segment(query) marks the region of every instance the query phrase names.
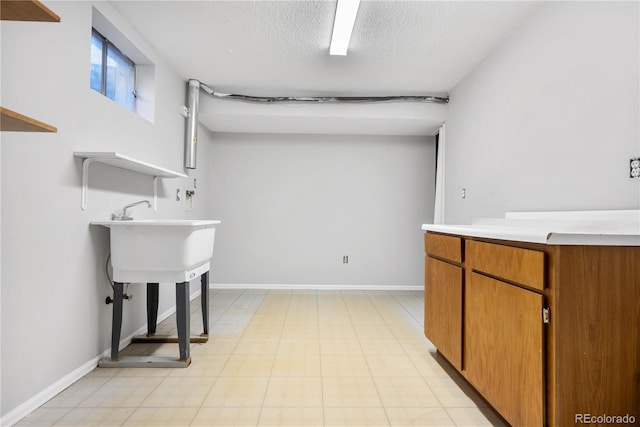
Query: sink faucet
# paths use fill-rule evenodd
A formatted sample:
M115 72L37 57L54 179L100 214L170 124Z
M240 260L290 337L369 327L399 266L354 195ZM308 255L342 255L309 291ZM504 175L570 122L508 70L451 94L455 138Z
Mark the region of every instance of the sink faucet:
M145 204L150 208L151 207L151 203L147 200L143 200L141 201L135 202L124 206L122 211L121 212L119 211L113 214L112 215L112 220L122 221L133 220L133 217L129 216L127 210L132 207L140 205Z

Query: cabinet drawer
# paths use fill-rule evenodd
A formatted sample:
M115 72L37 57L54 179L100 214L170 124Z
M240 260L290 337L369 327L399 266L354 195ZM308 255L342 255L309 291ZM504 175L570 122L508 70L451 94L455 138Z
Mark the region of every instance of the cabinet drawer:
M462 239L459 237L429 233L425 233L425 253L432 255L459 263L462 262Z
M474 270L486 273L501 278L537 289L544 290L544 253L539 251L489 243L473 241L467 241L465 258L468 266Z

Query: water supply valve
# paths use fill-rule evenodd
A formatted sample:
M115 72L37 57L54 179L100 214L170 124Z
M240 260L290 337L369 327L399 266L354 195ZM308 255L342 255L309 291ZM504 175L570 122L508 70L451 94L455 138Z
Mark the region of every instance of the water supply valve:
M107 296L104 303L108 305L113 303L114 301L112 297L111 296ZM133 295L125 294L123 296L124 301L125 300L131 300L133 299Z

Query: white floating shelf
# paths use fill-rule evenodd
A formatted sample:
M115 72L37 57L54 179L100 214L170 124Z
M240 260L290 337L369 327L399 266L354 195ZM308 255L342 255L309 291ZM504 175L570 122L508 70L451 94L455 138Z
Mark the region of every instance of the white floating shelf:
M126 156L117 152L74 152L74 156L79 157L83 159L82 185L82 195L81 206L84 211L87 206L87 199L88 177L89 165L93 162L97 162L147 175L154 177L153 184L154 195L153 208L155 212L157 209L157 178L185 178L188 176L181 172L177 172Z
M171 178L185 178L188 176L183 173L174 171L147 163L119 153L117 152L74 152L74 156L83 158L121 168L152 176Z

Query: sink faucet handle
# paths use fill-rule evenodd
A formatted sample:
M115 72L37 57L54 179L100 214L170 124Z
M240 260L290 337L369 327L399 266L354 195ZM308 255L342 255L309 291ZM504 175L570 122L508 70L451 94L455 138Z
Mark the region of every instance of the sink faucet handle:
M148 208L151 208L151 203L147 200L140 200L142 201L135 202L124 206L122 210L123 211L118 211L114 214L112 215L112 219L115 220L133 220L133 217L129 216L128 213L128 209L139 205L146 204Z
M112 212L111 219L114 220L122 220L124 215L124 212L121 210L116 210L113 214Z

